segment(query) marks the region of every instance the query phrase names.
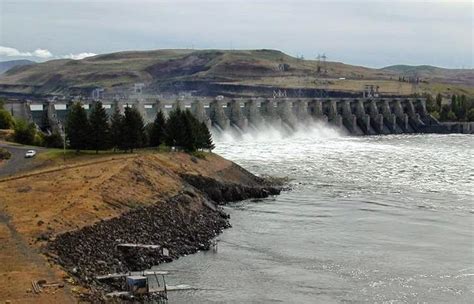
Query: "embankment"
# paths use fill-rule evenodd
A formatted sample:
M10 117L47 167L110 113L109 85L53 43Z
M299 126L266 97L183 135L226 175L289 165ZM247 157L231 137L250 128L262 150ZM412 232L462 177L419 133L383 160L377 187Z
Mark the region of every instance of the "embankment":
M25 302L46 303L53 301L75 302L79 296L88 299L97 299L110 288L95 281L94 276L118 271L141 270L209 247L209 241L229 225L227 217L213 202L219 203L253 197L262 197L279 193L279 187L274 187L263 179L256 177L233 163L213 154L208 154L204 160L182 153L152 153L148 152L125 158L104 157L104 162L95 161L89 165L84 161L77 165L70 165L62 170L53 170L0 182L0 212L5 215L5 225L10 228L10 233L0 236L8 240L14 234L18 239L9 243L0 254L0 259L10 263L0 267L0 298ZM66 277L66 287L49 294L42 293L38 295L27 293L32 280L46 279L60 282ZM148 250L123 251L116 248L119 243L134 243L158 245L169 249L169 256ZM17 282L13 288L8 288L11 281ZM19 251L18 238L23 243Z

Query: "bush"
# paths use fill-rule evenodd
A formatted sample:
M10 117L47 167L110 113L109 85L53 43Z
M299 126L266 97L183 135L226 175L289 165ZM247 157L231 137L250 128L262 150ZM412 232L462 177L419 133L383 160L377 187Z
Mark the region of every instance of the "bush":
M15 142L22 144L31 145L35 143L36 129L36 127L34 123L27 123L26 121L22 120L17 120L14 127L14 133L13 137Z
M474 108L473 108L469 110L467 114L467 120L470 122L474 122Z
M206 154L207 156L206 152L200 151L195 151L191 153L191 155L197 158L202 159L206 159Z
M13 127L14 123L13 117L11 115L8 111L0 108L0 129L9 129Z
M40 132L36 132L35 136L34 137L32 145L37 146L44 146L44 134Z
M53 132L52 134L48 135L43 135L43 145L48 148L63 148L63 139L61 135L57 132Z
M455 113L452 111L451 111L447 113L447 120L450 121L457 121L457 117Z
M433 111L432 113L431 111L431 114L435 119L439 120L440 119L440 115L437 111Z
M10 159L11 155L10 152L5 149L1 148L0 149L0 160L5 160Z

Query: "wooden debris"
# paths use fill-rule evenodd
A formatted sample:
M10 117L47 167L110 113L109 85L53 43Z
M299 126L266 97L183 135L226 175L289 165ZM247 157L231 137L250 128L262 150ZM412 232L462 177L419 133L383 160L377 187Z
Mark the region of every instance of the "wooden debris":
M112 274L100 275L95 277L96 280L103 280L121 278L125 277L135 274L133 273L114 273ZM170 273L166 271L143 271L141 272L136 272L136 274L139 274L144 276L155 275L166 275Z
M33 292L37 294L41 293L42 289L38 284L36 281L33 281L31 282L32 286Z
M162 247L158 245L139 244L124 243L126 244L117 244L117 247L130 248L139 248L154 249L158 249Z

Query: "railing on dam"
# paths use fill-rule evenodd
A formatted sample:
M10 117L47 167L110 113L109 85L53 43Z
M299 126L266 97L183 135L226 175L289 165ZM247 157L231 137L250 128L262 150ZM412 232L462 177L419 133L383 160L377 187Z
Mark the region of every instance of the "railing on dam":
M126 106L134 106L140 111L146 123L151 122L160 110L166 115L175 108L188 109L201 121L220 130L225 130L229 128L236 128L244 131L250 127L257 128L264 124L282 124L289 128L295 128L298 123L309 121L321 121L344 129L351 134L358 135L393 134L431 132L444 133L445 129L439 122L428 114L424 99L419 98L269 98L230 99L226 98L189 98L180 100L148 99L126 100L122 101L102 100L103 105L109 115L117 109L122 112ZM36 123L40 127L44 127L45 121L54 128L64 124L71 103L57 101L53 102L18 102L7 103L6 108L11 110L14 116ZM83 106L88 112L94 102L83 102Z

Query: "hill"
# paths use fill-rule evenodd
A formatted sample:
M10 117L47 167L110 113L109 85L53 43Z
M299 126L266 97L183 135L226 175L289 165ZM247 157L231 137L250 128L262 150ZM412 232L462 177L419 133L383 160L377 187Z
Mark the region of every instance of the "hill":
M374 69L337 62L322 62L295 58L276 50L184 50L131 51L100 55L79 60L54 60L30 66L15 67L0 77L0 93L43 94L89 94L96 86L110 90L128 92L134 83L145 83L148 92L174 94L186 92L202 95L214 96L218 94L240 96L258 96L267 95L276 89L288 90L290 95L302 94L309 97L322 90L350 94L360 94L366 84L378 85L382 94L395 95L407 95L426 91L434 93L453 93L474 95L474 70L456 70L428 67L393 66L381 69ZM418 85L399 81L399 77L413 74L413 70L417 72L421 81Z
M0 62L0 74L2 74L7 71L14 67L19 66L31 65L36 63L36 62L28 60L13 60L9 61L4 61Z

